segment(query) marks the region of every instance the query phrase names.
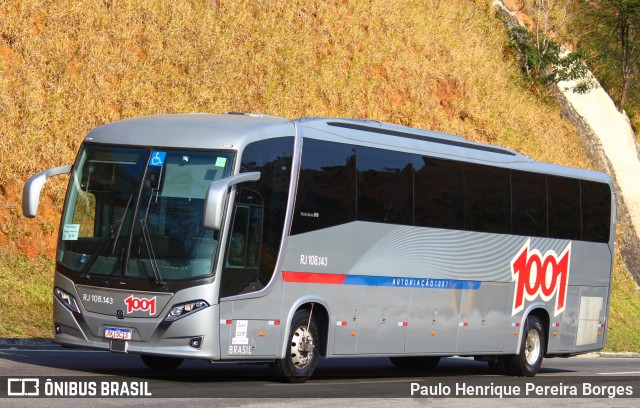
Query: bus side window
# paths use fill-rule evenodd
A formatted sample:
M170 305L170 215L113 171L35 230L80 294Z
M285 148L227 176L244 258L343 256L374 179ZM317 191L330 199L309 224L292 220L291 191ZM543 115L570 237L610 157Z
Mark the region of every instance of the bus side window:
M221 287L221 296L227 296L251 292L259 289L258 279L263 223L263 201L261 196L258 192L245 188L240 188L237 195L230 235L227 248Z
M413 164L414 156L410 154L388 150L358 146L356 150L357 184L357 220L402 225L413 225Z
M550 238L577 240L581 240L581 213L580 190L580 180L556 176L547 176L548 200L548 234Z
M511 202L510 171L507 169L470 163L464 163L465 181L465 196L464 200L465 212L465 230L493 233L511 233Z
M229 242L229 248L227 254L226 267L239 267L244 266L246 253L245 250L246 228L248 221L248 207L242 206L236 206L232 232Z
M322 141L313 139L305 139L303 148L302 159L295 206L294 217L291 229L291 235L314 231L356 221L357 191L356 155L354 146L346 144Z
M454 229L464 229L464 166L462 162L421 156L415 161L414 186L415 192L414 196L415 226Z
M517 235L547 237L547 213L548 209L547 196L547 175L513 170L511 173L512 209L512 233Z
M581 180L582 222L582 240L591 241L606 243L609 239L611 220L611 191L608 184Z
M259 256L259 248L261 240L262 218L262 207L252 206L240 204L236 206L232 230L227 255L226 266L233 268L257 268Z

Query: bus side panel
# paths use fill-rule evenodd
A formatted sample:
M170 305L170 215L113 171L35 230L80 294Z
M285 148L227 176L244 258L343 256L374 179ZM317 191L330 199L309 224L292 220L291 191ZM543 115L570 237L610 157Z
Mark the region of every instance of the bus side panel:
M220 345L222 358L245 359L268 357L272 358L276 356L282 342L282 330L286 323L280 315L282 300L283 286L280 280L276 280L275 284L268 293L261 294L257 293L251 297L238 299L222 299L220 303Z
M613 262L612 255L613 249L603 244L578 241L573 241L571 249L572 253L570 264L569 284L577 286L588 286L609 287L611 284L611 266Z
M505 337L505 329L507 318L508 303L510 299L511 285L506 283L483 282L477 290L464 290L462 296L459 329L457 343L457 351L461 353L486 352L503 352Z
M363 287L357 286L334 284L311 284L299 282L285 282L285 286L282 304L282 324L285 328L285 320L295 312L296 308L306 304L318 304L318 307L328 305L327 336L327 355L356 355L356 349L359 339L359 331L362 307L361 303ZM314 315L317 319L321 319L317 314L321 312L314 306ZM283 332L282 341L285 342L284 336L289 334Z
M233 303L229 302L221 301L219 307L220 313L219 328L219 341L221 353L221 358L227 358L229 355L229 347L231 344L230 340L233 336L233 332L235 328L233 326L232 314L233 308Z
M406 353L435 353L439 352L452 353L452 346L457 342L462 294L463 290L421 289L414 288L412 295L411 308L405 349Z
M580 300L578 316L575 349L580 352L596 350L602 349L604 345L606 322L606 305L608 301L608 288L602 287L589 287L583 286L580 290Z
M590 311L583 316L583 331L602 314L602 324L608 300L606 295L610 282L610 247L601 243L411 227L374 223L354 222L290 237L282 268L287 277L283 316L288 306L305 296L322 296L330 307L328 355L418 354L431 353L464 355L514 353L518 349L528 310L543 308L549 317L549 354L598 349L601 343L591 344L592 335L584 334L576 347L581 309ZM597 293L585 296L604 299L581 301L580 288L591 288ZM565 255L570 259L563 273ZM557 288L546 288L550 283Z
M334 290L327 294L333 316L329 316L329 339L333 338L333 349L330 344L326 354L346 355L355 354L358 341L358 334L360 323L360 314L362 310L362 299L363 287L353 288L349 287L339 286Z
M557 316L553 317L553 307L550 307L550 319L548 353L565 352L574 350L577 330L580 298L580 286L569 286L567 290L567 302L565 311Z
M604 347L605 327L599 327L606 324L606 306L609 300L608 295L611 282L611 249L606 245L595 243L579 241L572 241L571 252L572 250L569 272L569 285L566 296L565 310L554 317L554 310L555 298L548 302L548 307L550 319L548 353L579 352L598 350Z
M403 353L405 349L405 341L409 319L409 312L411 289L407 288L392 288L372 286L366 286L364 290L357 349L358 354L374 354L381 353L386 354Z

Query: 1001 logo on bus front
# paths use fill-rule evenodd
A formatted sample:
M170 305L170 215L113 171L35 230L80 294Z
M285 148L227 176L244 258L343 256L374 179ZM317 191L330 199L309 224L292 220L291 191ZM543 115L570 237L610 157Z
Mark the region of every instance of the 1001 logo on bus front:
M566 303L568 285L571 244L570 242L559 256L552 250L547 251L543 256L538 249L530 249L530 240L527 240L516 256L512 259L511 266L512 279L516 284L512 312L512 317L523 309L525 300L532 301L539 297L546 302L550 300L555 296L555 304L554 317L564 311Z
M132 295L127 298L124 301L127 307L127 315L135 311L148 311L150 316L155 315L156 311L156 297L151 298L153 299L139 298Z

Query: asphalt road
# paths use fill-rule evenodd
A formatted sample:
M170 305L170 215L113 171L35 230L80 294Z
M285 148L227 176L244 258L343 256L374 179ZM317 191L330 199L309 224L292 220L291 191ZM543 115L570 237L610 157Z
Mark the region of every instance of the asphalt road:
M96 384L98 391L91 401L84 398L46 398L47 407L126 406L231 406L274 407L304 404L309 407L362 406L421 406L428 401L445 398L448 405L473 407L517 403L515 399L500 399L495 397L517 392L530 399L544 397L540 401L546 405L575 407L575 399L567 399L575 391L579 398L586 393L591 399L580 398L582 406L637 406L640 395L640 358L591 358L545 359L539 374L534 378L518 378L494 375L485 363L466 358L444 358L434 371L419 371L396 368L385 358L321 360L314 377L305 384L284 384L273 376L267 365L214 364L204 361L188 360L176 371L159 373L148 370L137 356L76 349L65 349L55 346L0 348L0 395L7 395L8 378L40 378L42 391L47 379L62 383ZM148 396L130 398L99 398L100 387L113 382L127 382L129 397L135 385ZM17 397L0 400L0 406L41 406L45 399ZM494 397L477 400L477 395ZM120 387L115 393L123 393Z

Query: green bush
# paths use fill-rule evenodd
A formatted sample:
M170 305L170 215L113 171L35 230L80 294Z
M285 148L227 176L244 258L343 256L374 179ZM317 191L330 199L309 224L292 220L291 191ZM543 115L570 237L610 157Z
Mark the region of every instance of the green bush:
M545 86L554 85L562 81L577 81L576 85L572 88L574 92L583 94L594 88L596 84L589 71L580 52L571 52L566 50L556 41L543 36L537 38L524 27L518 26L510 29L510 45L517 50L519 61L524 74L537 84Z

